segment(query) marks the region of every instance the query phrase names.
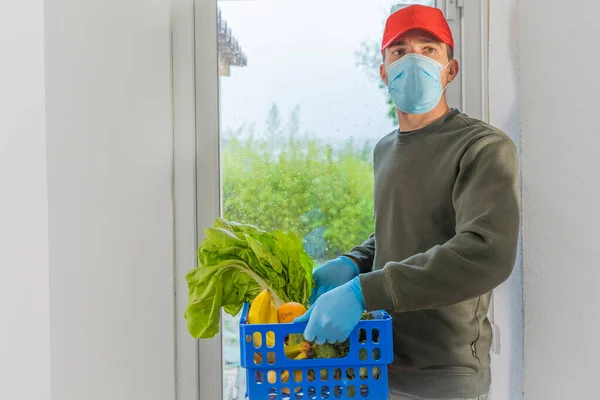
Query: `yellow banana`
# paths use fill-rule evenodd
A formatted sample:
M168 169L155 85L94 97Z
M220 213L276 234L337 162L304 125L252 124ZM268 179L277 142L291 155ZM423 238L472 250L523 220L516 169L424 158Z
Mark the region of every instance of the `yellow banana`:
M248 314L248 324L261 324L267 322L270 305L272 298L269 290L265 288L260 294L256 296L251 305Z
M276 371L272 370L268 371L268 382L272 384L277 382L277 375Z
M275 302L272 296L270 300L269 305L268 315L266 323L271 324L278 324L278 315L276 307ZM267 346L271 348L275 346L275 337L273 332L269 331L266 336L266 340Z
M253 300L248 313L248 324L269 324L278 323L278 316L275 302L269 290L265 289ZM275 340L273 332L268 332L266 337L267 347L274 347L275 343ZM262 339L261 334L257 332L253 336L254 347L262 347Z
M265 322L268 316L269 306L270 301L272 297L268 289L264 289L260 294L256 296L251 305L248 314L248 324L261 324ZM262 346L262 336L259 332L255 332L253 336L253 342L254 346L258 348Z
M260 332L255 332L253 335L253 343L256 348L260 348L262 345L262 337Z
M302 353L298 353L300 354L294 358L296 360L307 359L307 354L304 352L300 352Z
M278 322L278 313L276 307L275 302L272 296L271 296L269 304L268 315L267 320L266 322L270 324L277 324Z
M310 342L303 340L303 341L294 345L288 346L284 346L284 353L287 358L294 359L300 359L298 358L303 352L304 354L303 358L307 358L306 355L309 350L310 350L311 346Z
M281 375L281 382L286 383L288 383L290 376L289 371L285 370L284 370ZM294 373L294 379L297 383L302 381L302 371L296 370ZM282 391L283 394L288 395L290 394L290 389L288 388L283 388ZM295 392L297 392L301 390L300 388L296 388Z
M274 347L275 343L274 335L273 332L268 332L266 342L267 342L267 346L271 348Z

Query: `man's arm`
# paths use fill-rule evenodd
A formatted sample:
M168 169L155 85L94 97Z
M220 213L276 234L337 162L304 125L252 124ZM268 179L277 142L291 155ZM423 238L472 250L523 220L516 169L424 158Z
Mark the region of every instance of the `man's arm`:
M374 233L369 236L369 238L360 245L353 248L347 253L343 255L348 257L355 261L358 266L360 273L366 273L372 271L373 262L375 253L375 235Z
M456 214L456 235L448 241L402 261L387 263L383 269L360 275L361 284L367 310L385 309L402 312L442 307L477 297L492 290L509 277L515 262L520 212L518 185L518 162L516 149L511 140L504 136L494 134L479 139L465 153L460 162L458 175L453 192L453 202Z

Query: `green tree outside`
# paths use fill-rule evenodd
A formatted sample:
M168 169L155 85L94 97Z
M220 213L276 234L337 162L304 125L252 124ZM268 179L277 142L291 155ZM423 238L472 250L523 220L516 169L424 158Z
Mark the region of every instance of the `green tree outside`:
M267 119L265 132L258 132L252 127L239 129L226 135L227 142L222 151L223 174L222 178L223 196L223 213L225 218L254 225L266 230L291 230L303 238L307 252L318 263L337 256L365 240L373 231L373 171L371 159L372 148L368 143L358 144L349 138L343 145L335 147L307 134L299 132L299 108L293 111L286 126L282 126L277 106L273 105Z
M269 230L279 229L293 231L304 240L306 250L317 264L342 254L368 237L374 231L373 210L373 169L371 160L372 146L367 142L359 145L351 138L341 145L334 146L300 131L300 112L297 106L283 127L277 106L273 105L268 113L265 131L258 131L252 126L242 127L226 133L226 144L222 151L223 174L222 179L224 217L231 220L253 224L262 229ZM356 63L384 91L388 106L387 116L395 126L398 122L396 108L379 75L379 67L382 61L378 41L362 42L355 53Z

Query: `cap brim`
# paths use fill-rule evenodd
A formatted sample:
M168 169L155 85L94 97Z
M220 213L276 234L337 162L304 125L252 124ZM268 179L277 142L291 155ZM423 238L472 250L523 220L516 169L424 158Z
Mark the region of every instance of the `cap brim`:
M441 39L438 35L427 28L422 26L411 26L411 27L399 32L389 40L382 47L382 52L392 45L403 35L408 32L414 30L418 30L426 32L432 35L433 36L442 43L445 43L445 41Z

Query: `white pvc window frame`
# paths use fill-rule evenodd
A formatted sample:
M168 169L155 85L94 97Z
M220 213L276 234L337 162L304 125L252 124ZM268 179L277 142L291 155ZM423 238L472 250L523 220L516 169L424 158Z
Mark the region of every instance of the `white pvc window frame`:
M172 0L172 48L174 137L173 172L173 201L175 220L175 246L176 338L175 348L176 360L176 400L222 400L222 353L221 336L217 335L214 339L193 340L187 331L183 313L187 300L187 285L184 275L197 263L196 252L205 228L211 225L221 212L220 162L217 36L217 0ZM454 5L460 6L457 16L461 18L461 36L462 110L473 117L488 120L487 48L488 44L487 15L488 11L487 0L437 0L437 6L445 11Z
M176 363L176 399L181 400L222 400L222 348L220 334L213 339L193 340L188 332L183 314L187 301L188 292L185 274L197 264L197 247L202 239L204 227L211 226L220 213L219 126L217 35L217 0L172 0L172 50L174 137L173 175L174 185L173 198L175 221L175 237L176 341L175 345Z

